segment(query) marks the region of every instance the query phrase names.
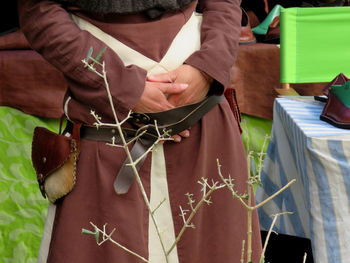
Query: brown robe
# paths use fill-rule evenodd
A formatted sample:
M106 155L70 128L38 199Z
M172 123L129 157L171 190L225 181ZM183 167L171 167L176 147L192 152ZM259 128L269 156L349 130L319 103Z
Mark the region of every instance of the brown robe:
M126 195L116 195L113 188L113 181L126 157L122 149L111 147L102 142L82 140L80 158L78 164L78 175L76 187L57 207L49 253L48 262L85 262L143 262L108 242L98 247L93 237L81 234L81 228L89 228L90 221L100 226L108 222L108 229L117 228L114 238L130 249L147 258L148 254L148 212L135 182ZM61 6L53 1L19 0L19 10L21 26L32 47L65 75L69 85L69 92L72 100L69 104L70 119L88 124L94 122L89 112L91 108L107 119L111 119L111 112L108 104L103 81L95 74L84 69L81 62L90 47L99 50L106 45L84 30L80 30ZM187 206L186 193L193 193L196 200L201 197L200 186L197 181L202 177L219 181L216 163L217 158L221 161L223 174L235 179L235 187L240 194L246 192L247 168L246 161L237 123L226 100L206 114L191 130L191 135L180 143L168 142L164 145L170 199L176 235L184 224L179 216L179 205ZM215 192L212 197L213 204L209 206L205 205L199 210L194 219L195 229L187 229L177 246L180 263L213 263L240 262L242 244L242 240L246 240L246 211L238 201L233 199L227 188ZM222 92L229 83L231 68L236 56L240 24L239 0L206 0L199 3L204 16L201 30L202 48L193 54L184 62L203 71L214 79L213 92ZM123 117L139 100L145 84L146 71L134 65L125 67L116 53L107 48L104 58L108 72L108 79L118 116ZM186 21L186 9L176 13L164 15L160 20L151 22L162 32L151 41L160 45L147 55L157 59L166 51L166 40L162 44L163 33L167 31L165 39L171 39ZM253 262L257 262L261 249L257 217L254 213L253 254ZM152 157L150 154L139 172L149 195L149 177ZM140 15L131 19L136 27L144 25L143 30L151 24ZM123 17L108 22L122 27L127 20ZM171 30L160 30L166 21L173 21ZM127 44L138 51L143 48L139 41L132 43ZM108 32L108 27L96 19L95 23ZM108 34L118 34L123 41L123 29ZM124 42L131 40L126 35Z

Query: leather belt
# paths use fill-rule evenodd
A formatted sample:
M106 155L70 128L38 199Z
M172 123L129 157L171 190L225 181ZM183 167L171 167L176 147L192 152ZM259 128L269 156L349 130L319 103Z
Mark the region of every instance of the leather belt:
M201 102L176 108L166 111L155 113L132 113L128 122L138 128L123 128L123 132L127 140L130 139L142 133L142 135L139 139L135 141L134 145L131 150L131 156L134 161L143 155L152 145L158 138L158 130L161 134L165 131L169 137L189 128L198 121L225 97L223 96L210 96L206 98ZM111 143L114 136L114 143L122 143L117 129L113 128L99 128L88 126L81 126L81 138L89 140L103 141ZM114 188L117 194L126 194L134 180L135 176L131 166L127 165L128 161L126 159L114 182ZM136 168L139 170L145 160L146 156L136 164Z

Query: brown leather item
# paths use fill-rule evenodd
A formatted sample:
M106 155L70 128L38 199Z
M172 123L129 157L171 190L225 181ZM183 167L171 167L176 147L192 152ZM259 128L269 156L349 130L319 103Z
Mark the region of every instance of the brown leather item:
M48 198L50 202L54 203L55 201L69 193L73 189L75 182L75 168L79 153L79 143L80 137L79 133L80 125L76 125L73 129L73 135L68 137L64 135L54 133L47 129L42 127L35 127L32 145L32 162L37 175L40 190L43 196Z
M249 21L249 17L246 12L243 8L241 8L242 12L241 25L241 31L239 41L239 45L253 44L256 43L256 39L251 29L250 23Z
M278 16L274 18L272 22L269 26L268 30L264 38L264 42L267 43L274 43L278 44L280 39L280 17Z
M332 81L328 83L324 86L323 90L322 90L324 95L327 96L329 95L329 89L334 85L342 85L350 79L347 76L342 73L341 73L337 75Z
M241 120L241 113L238 105L236 93L235 89L231 88L227 88L224 93L224 95L228 102L230 106L232 112L237 122L240 132L241 133L242 133L242 129L240 124Z
M320 116L320 119L327 122L336 127L346 129L350 129L350 109L345 106L337 97L337 96L330 92L328 96L329 96L326 104Z

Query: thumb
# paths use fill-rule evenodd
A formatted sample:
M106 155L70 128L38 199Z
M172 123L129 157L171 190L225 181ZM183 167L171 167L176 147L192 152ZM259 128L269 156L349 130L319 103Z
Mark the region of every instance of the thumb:
M166 82L170 83L175 81L176 79L176 75L174 71L169 72L160 74L159 74L147 76L147 80L149 81L158 82Z

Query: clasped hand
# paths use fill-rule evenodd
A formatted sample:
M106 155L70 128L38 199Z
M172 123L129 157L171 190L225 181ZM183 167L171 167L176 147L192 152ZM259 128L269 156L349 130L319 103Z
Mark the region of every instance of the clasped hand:
M133 110L136 112L158 112L168 110L173 108L198 102L204 99L208 92L211 82L211 78L196 68L189 65L181 65L181 66L172 71L166 73L149 76L147 77L143 93L139 101ZM180 142L182 137L188 137L191 135L188 129L178 134L173 136L174 142Z

